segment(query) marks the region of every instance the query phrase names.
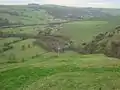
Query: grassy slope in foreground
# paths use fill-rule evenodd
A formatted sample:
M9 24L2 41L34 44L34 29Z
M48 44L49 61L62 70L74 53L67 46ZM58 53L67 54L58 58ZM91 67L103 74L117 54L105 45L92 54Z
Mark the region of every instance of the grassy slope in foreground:
M113 90L114 87L116 90L120 89L119 82L120 84L120 78L119 80L120 74L120 70L119 65L120 67L120 61L117 59L105 57L104 55L79 55L75 54L71 53L73 54L62 55L58 58L54 57L50 55L48 56L35 59L32 59L28 61L23 63L13 64L4 65L0 67L0 86L1 90L81 90L99 90L100 86L102 89L103 90ZM4 67L3 69L1 68Z
M107 20L105 21L101 20L103 21L82 21L69 23L64 25L62 29L63 30L61 30L57 33L69 36L74 40L78 41L79 42L84 41L88 41L92 40L93 36L97 35L97 34L102 32L103 33L109 31L110 31L120 23L116 22L115 23L111 21Z

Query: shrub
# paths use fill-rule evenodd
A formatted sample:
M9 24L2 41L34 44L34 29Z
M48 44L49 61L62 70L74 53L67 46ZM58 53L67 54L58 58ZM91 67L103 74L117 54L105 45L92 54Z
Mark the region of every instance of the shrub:
M34 57L36 56L32 56L32 59L36 58Z
M87 44L86 43L82 43L83 46Z
M8 43L4 43L4 46L8 46L10 44Z
M20 31L23 31L21 28Z
M25 45L22 45L21 48L23 50L25 50Z
M4 52L9 50L13 48L13 46L8 46L6 47L5 47L1 50Z
M39 53L38 55L37 53L35 57L39 57Z
M31 48L31 46L32 45L28 44L28 48Z
M22 40L26 40L28 38L22 37Z
M6 63L18 63L18 62L14 60L10 60Z
M25 59L23 58L22 57L21 62L25 62Z

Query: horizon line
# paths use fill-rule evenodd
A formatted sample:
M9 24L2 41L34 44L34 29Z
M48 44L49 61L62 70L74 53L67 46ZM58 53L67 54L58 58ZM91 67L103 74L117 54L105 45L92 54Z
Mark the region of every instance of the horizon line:
M24 5L25 6L30 4L43 5L52 5L61 6L68 7L81 8L101 8L105 9L103 8L108 9L120 9L120 8L116 7L96 7L92 6L94 7L90 7L84 6L85 7L81 6L83 7L79 6L75 6L65 5L51 4L45 4L33 3L28 3L26 4L0 4L0 6L20 6Z

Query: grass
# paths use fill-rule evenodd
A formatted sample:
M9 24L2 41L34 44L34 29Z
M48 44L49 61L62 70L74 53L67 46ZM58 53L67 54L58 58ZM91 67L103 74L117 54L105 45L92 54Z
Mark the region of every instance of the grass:
M73 53L67 53L65 54L61 54L60 57L53 57L53 55L52 54L48 56L49 55L45 56L34 59L31 59L23 63L13 64L9 64L0 69L0 86L1 90L81 90L99 90L100 86L102 89L103 90L114 90L113 88L115 88L115 90L119 90L120 88L119 84L120 82L119 75L120 77L120 62L118 59L105 57L104 55L80 55Z
M56 53L48 53L43 55L39 55L46 51L42 49L42 48L38 46L34 46L33 43L36 39L28 39L26 40L20 41L16 43L9 44L14 47L14 48L3 53L0 53L0 90L100 90L100 88L103 90L119 90L120 88L119 84L120 82L120 63L119 59L107 57L101 54L85 55L80 55L74 52L67 52L63 54L61 54L58 58ZM63 28L59 31L55 33L60 34L67 36L69 36L78 43L82 41L90 41L93 37L95 35L101 33L99 32L104 32L112 30L118 23L105 20L93 20L89 21L85 21L75 22L64 24ZM16 8L13 6L6 6L8 7L4 7L0 8L0 10L15 11L20 14L18 15L20 16L11 15L8 13L1 13L0 17L3 17L8 19L12 22L21 22L25 24L33 24L48 23L48 18L52 18L51 16L47 14L44 10L37 11L25 6L16 6ZM32 34L36 35L39 31L40 30L44 28L44 26L30 26L26 27L12 28L3 29L1 28L0 30L4 32L15 33L19 33ZM5 42L6 43L11 42L15 40L19 40L19 38L0 38L0 50L3 46ZM16 55L15 56L15 60L11 61L9 60L9 56L12 54ZM24 50L21 49L22 45L26 45ZM31 58L34 56L36 58ZM10 62L14 62L15 63L10 63ZM30 45L30 47L27 46Z
M14 46L13 47L13 49L3 52L5 53L0 53L0 58L1 56L0 61L0 63L3 63L9 61L9 56L12 54L14 54L16 58L16 59L18 62L22 60L23 59L27 60L28 58L32 58L30 57L37 55L35 54L40 54L44 52L45 52L42 48L38 46L34 46L33 43L35 40L36 39L29 39L21 41L20 41L16 43L11 43L10 45ZM4 32L11 33L11 32L14 33L20 34L18 33L31 34L36 35L39 31L40 30L45 26L33 26L35 27L30 26L28 27L24 27L14 28L0 29ZM12 42L16 40L20 40L20 38L1 38L0 41L0 49L1 49L4 47L4 43L8 43ZM23 50L21 49L22 45L25 45L25 47L27 49ZM29 45L32 47L28 48L28 46Z
M9 44L14 47L12 48L14 49L11 49L2 53L0 53L0 63L6 62L9 61L9 58L11 54L14 54L16 59L18 62L22 60L23 59L28 60L28 59L33 57L31 56L34 56L38 54L40 54L46 51L44 50L40 47L38 46L36 46L32 43L36 40L34 39L26 39L28 40L18 41L20 42ZM1 40L0 39L1 44L0 42L1 47L0 47L2 50L4 43L6 43L11 42L15 40L17 40L17 38L6 38ZM25 50L22 50L22 45L26 46L25 47ZM27 46L30 45L30 47Z
M34 40L36 39L28 39L15 43L11 44L14 48L5 52L1 54L0 55L0 89L3 90L98 90L102 87L102 90L115 90L120 89L119 82L120 84L120 63L119 59L111 58L109 58L103 55L80 55L74 52L67 52L63 54L60 55L60 57L56 57L57 54L53 53L49 53L44 55L41 55L33 59L32 60L32 56L36 56L37 54L41 54L46 51L44 50L38 46L34 46L32 42L36 41ZM63 28L59 33L63 34L64 35L70 35L71 38L74 39L79 42L81 40L88 41L92 39L92 36L98 33L102 32L109 31L109 28L114 27L109 22L105 21L84 21L80 22L77 22L65 24ZM24 27L20 28L4 29L2 31L6 32L23 33L30 34L34 34L36 35L38 31L36 27ZM3 43L10 42L11 42L20 38L7 38L5 39L1 39L0 41L0 45L3 46ZM18 63L5 63L9 61L9 59L8 59L11 54L11 53L15 55L16 59L14 60ZM25 50L21 50L21 45L25 45ZM28 48L28 44L32 45L30 46L32 47ZM39 28L43 28L43 26L39 26ZM24 59L24 63L20 61ZM111 25L110 27L107 26ZM22 29L22 31L19 30Z
M37 54L43 53L44 51L41 47L37 46L34 46L33 43L35 40L36 39L28 39L26 40L20 41L16 43L11 43L10 45L14 46L13 47L13 49L3 52L5 53L0 53L0 58L1 56L0 60L0 64L1 63L9 61L9 56L12 54L14 54L16 58L16 59L18 62L22 60L23 59L27 60L28 58L32 58L31 57L36 55ZM32 27L30 26L28 27L12 28L4 29L0 29L4 32L13 33L17 33L17 34L21 33L28 34L32 34L36 35L39 31L37 31L43 28L43 26L38 26ZM1 50L4 46L4 43L9 43L14 41L15 40L20 40L20 38L1 38L0 41L0 48ZM25 50L23 50L21 49L22 45L25 45ZM30 48L28 48L28 45L30 45Z
M29 39L27 40L21 41L17 43L11 44L14 48L3 53L5 56L4 56L2 61L1 59L1 63L3 60L7 61L5 60L9 60L9 57L12 53L13 55L14 53L16 60L18 60L18 62L22 60L24 57L25 60L29 60L28 59L33 57L31 56L36 56L34 55L39 54L45 52L42 48L38 46L34 46L33 43L35 40L33 39ZM25 50L21 50L23 49L21 48L23 44L25 46ZM30 48L28 48L28 45L30 45Z
M24 68L18 68L11 70L3 72L2 73L1 77L0 75L1 83L3 83L7 86L6 89L6 90L10 89L8 90L14 90L18 88L16 87L20 87L20 86L25 84L27 81L28 83L33 81L36 80L38 80L36 79L44 76L50 75L54 72L50 69L46 69L34 68L22 67ZM4 83L4 78L6 78L7 77L12 77L8 79L8 82ZM9 73L12 72L11 74ZM17 78L17 82L16 80Z
M88 41L92 40L93 36L98 35L96 34L102 33L113 30L113 28L114 28L120 23L114 22L116 23L112 22L108 21L110 20L106 21L108 20L104 21L105 20L101 21L94 21L90 20L92 21L84 21L74 22L66 24L64 24L63 28L57 33L71 37L71 39L72 39L78 42L79 44L82 40L82 42L84 41Z

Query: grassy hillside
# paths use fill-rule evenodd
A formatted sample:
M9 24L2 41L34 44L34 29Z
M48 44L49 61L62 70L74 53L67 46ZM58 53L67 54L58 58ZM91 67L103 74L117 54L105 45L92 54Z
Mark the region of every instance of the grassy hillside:
M84 21L74 22L66 24L64 24L60 30L56 31L55 31L53 35L57 35L57 34L69 37L71 39L77 43L77 44L85 42L88 42L92 40L93 38L93 37L102 32L103 33L107 31L111 31L113 30L112 28L116 27L119 22L113 23L115 22L103 21L96 21L93 20L89 21ZM38 42L38 45L34 45L34 41L37 39L30 39L22 40L22 38L1 38L0 43L0 51L4 48L8 48L8 46L12 46L12 48L8 50L1 53L1 59L4 59L0 61L2 62L1 63L5 62L9 62L10 61L9 59L11 54L14 54L15 58L18 62L22 60L23 59L27 60L29 58L38 54L40 54L45 52L47 52L42 49L40 44ZM1 29L2 32L18 34L22 33L27 34L37 35L41 30L46 30L48 29L44 26L30 26L28 27L23 27L13 28ZM54 43L55 48L57 48L57 44L52 38L48 40L46 39L40 39L36 41L42 43L41 42L42 40L43 45L47 45L48 48L52 48ZM63 41L65 40L58 40L57 42L61 43L61 47L63 47ZM25 46L25 50L22 50L22 46ZM5 46L6 43L11 43L7 46ZM28 48L28 46L29 45L32 47ZM52 30L54 31L54 28L52 27L53 28ZM16 41L18 42L15 42Z
M24 39L19 37L17 38L13 37L9 38L11 37L7 38L0 38L0 52L1 50L0 55L0 63L6 63L8 62L9 64L9 61L12 62L12 60L10 58L11 55L13 55L15 59L16 60L13 60L14 63L14 61L16 62L21 62L23 58L25 60L26 60L42 53L47 52L40 47L41 46L34 45L34 43L33 42L37 40L35 39ZM25 27L13 28L1 29L2 32L8 33L21 34L19 33L28 34L37 35L40 30L44 28L44 26L28 26L30 27ZM24 51L22 48L24 45ZM13 48L8 48L10 46Z
M115 58L111 58L106 56L102 54L93 54L96 53L104 53L104 52L108 55L119 58L120 54L120 46L119 39L120 35L119 31L120 31L119 9L104 9L82 8L78 8L68 7L49 5L34 5L30 4L25 6L0 6L0 26L17 24L18 25L23 24L21 25L31 24L32 26L28 26L18 27L0 28L0 86L0 90L119 90L120 88L120 84L119 86L120 81L119 76L120 78L120 60ZM74 21L58 25L53 25L51 24L47 25L35 25L34 27L33 24L36 24L62 21L61 19L73 20L80 19L82 14L86 18L82 18L81 21ZM83 51L90 55L82 55L78 52ZM70 17L65 17L66 15L70 15L71 13L75 13ZM87 42L81 47L80 43L84 43L82 42ZM59 48L59 56L57 54ZM59 17L60 19L55 20ZM115 16L113 16L113 11ZM8 36L11 35L11 37Z
M89 18L89 19L87 18L83 20L74 22L67 23L62 25L61 27L57 26L34 26L28 26L13 28L6 28L8 29L1 28L0 31L9 33L18 34L22 33L24 34L28 34L37 35L42 31L46 32L46 31L51 33L54 35L60 35L68 37L74 41L78 44L83 42L87 42L91 40L92 40L93 36L94 36L102 32L103 33L107 31L110 31L120 23L119 21L119 17L117 16L112 16L107 14L108 16L109 17L104 17L104 20L102 17L104 16ZM52 22L54 21L53 18L56 15L50 16L53 15L48 12L54 10L59 9L55 12L59 12L59 10L63 11L67 11L66 10L69 12L64 12L63 14L67 13L68 15L70 10L70 9L77 10L74 12L77 12L79 9L88 14L88 10L90 12L95 12L92 14L96 15L96 14L99 10L99 13L104 14L100 11L106 10L110 12L111 10L111 9L100 9L82 8L64 7L60 6L44 5L27 5L19 6L15 5L17 6L0 6L0 18L3 18L9 20L9 22L16 23L29 24L33 24L48 23L48 21L52 20ZM28 51L36 51L36 52L32 54L34 55L38 53L34 47L33 42L36 41L36 39L32 40L30 39L16 38L5 38L7 39L1 38L0 43L1 47L0 48L0 52L2 52L2 48L4 52L2 57L5 57L7 60L11 54L15 54L16 58L19 58L16 56L19 56L19 52L23 53L23 55L25 51L20 51L23 45L25 45L26 48L29 44L28 42L30 42L30 44L33 48L34 49L28 48L27 47ZM46 39L41 39L37 40L39 42L45 45L50 48L53 48L53 46L58 46L57 42L58 43L63 43L61 44L63 48L64 44L63 41L66 42L68 41L62 40L58 40L55 38L51 38L53 39L44 40ZM24 56L19 59L23 59L22 58L26 59L26 57ZM15 45L19 46L19 49L15 47L17 46ZM47 10L48 6L50 10L49 11ZM38 47L41 49L40 44ZM115 12L118 11L120 10L115 10ZM31 54L27 55L30 56L31 56ZM85 13L81 13L84 14L85 16ZM16 53L17 51L18 53L18 54ZM55 7L57 8L52 8ZM75 13L76 14L77 16L77 13ZM10 45L5 45L8 44ZM53 13L55 13L54 11ZM117 19L117 23L116 21ZM36 45L34 46L36 47ZM113 11L113 8L112 10ZM54 41L55 40L57 41Z
M79 18L80 19L82 15L82 18L98 17L102 17L115 16L119 16L120 14L120 9L108 9L102 8L104 9L100 8L88 8L90 7L86 8L72 7L61 6L55 5L42 5L39 7L47 11L48 13L56 18L67 19L78 19Z
M92 40L93 38L93 36L95 36L100 33L103 33L108 31L112 31L114 27L115 27L120 24L120 22L109 21L109 19L107 20L102 20L98 21L100 20L96 21L98 20L94 21L95 20L88 21L84 21L74 22L66 24L64 24L63 28L59 31L57 32L60 34L61 34L71 37L71 38L79 43L82 41L82 42L86 42Z
M47 90L72 90L80 90L78 89L84 90L88 89L91 90L95 89L96 90L100 90L100 88L103 90L113 90L120 89L119 83L120 83L119 75L120 70L119 67L120 61L117 59L110 58L106 57L103 55L78 55L75 53L69 53L62 55L58 58L51 54L39 57L39 58L34 59L30 59L24 63L13 64L5 65L0 66L0 81L1 79L0 86L1 90Z
M113 57L120 58L120 51L119 53L120 49L120 39L119 41L120 35L120 26L118 26L111 31L103 33L101 33L94 37L93 40L85 45L84 48L87 53L103 53L108 56Z
M120 10L118 9L107 9L91 8L81 8L69 7L53 5L34 5L30 4L32 5L18 5L20 6L15 5L7 6L1 5L0 8L0 18L4 18L7 19L12 23L17 23L21 24L19 23L26 24L34 24L47 23L53 21L53 18L59 18L64 20L65 19L79 19L83 18L98 17L102 17L119 16L120 14Z

